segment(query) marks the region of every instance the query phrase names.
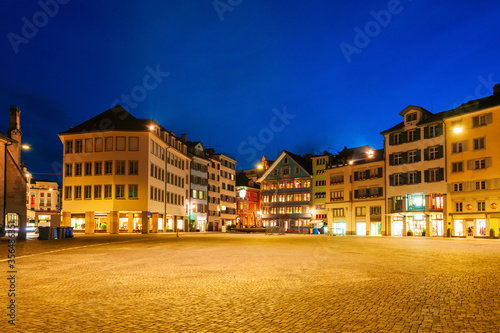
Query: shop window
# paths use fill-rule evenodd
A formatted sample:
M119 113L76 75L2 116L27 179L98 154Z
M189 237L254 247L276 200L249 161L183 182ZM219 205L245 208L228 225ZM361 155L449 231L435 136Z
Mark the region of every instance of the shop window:
M408 195L407 196L407 209L410 211L417 211L422 210L425 206L425 195L423 194L410 194Z
M402 211L403 209L403 198L401 196L397 196L392 198L393 200L393 211Z
M430 195L431 199L431 207L429 207L433 210L442 210L444 205L444 200L442 195L440 194L432 194Z

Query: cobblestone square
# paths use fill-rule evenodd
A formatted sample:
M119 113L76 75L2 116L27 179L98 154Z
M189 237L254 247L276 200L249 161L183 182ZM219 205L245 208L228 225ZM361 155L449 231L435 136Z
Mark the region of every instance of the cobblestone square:
M8 286L6 278L2 278L2 309L1 332L500 332L500 291L498 274L500 269L499 240L451 239L416 237L330 237L322 235L203 234L174 234L128 235L77 235L72 239L45 241L30 240L17 244L16 326L8 325ZM2 270L7 278L7 243L4 239L0 255Z

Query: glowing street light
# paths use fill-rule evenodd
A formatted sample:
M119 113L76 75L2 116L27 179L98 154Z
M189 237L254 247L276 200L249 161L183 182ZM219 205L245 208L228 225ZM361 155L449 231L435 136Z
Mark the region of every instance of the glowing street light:
M453 132L456 134L462 133L463 129L462 127L458 126L453 128Z
M31 146L27 144L24 144L20 147L25 150L30 150L31 148Z

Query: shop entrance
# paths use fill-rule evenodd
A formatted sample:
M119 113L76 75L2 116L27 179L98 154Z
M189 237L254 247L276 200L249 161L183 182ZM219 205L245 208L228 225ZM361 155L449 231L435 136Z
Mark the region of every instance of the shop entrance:
M361 236L366 236L366 223L364 222L359 222L361 223L356 223L356 235Z

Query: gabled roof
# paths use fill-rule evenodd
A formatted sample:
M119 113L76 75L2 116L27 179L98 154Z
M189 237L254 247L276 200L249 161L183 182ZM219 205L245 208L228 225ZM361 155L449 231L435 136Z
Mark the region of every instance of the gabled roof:
M417 110L420 111L425 114L432 115L432 113L431 112L427 110L422 107L413 105L409 105L399 113L402 117L403 116L407 113L413 110Z
M281 154L276 159L269 167L262 176L257 179L258 183L262 182L271 172L278 163L283 159L285 155L287 155L292 159L310 175L312 176L312 164L311 160L303 157L299 155L294 154L285 150L283 150Z
M159 126L157 122L151 119L138 119L131 114L120 105L119 105L107 110L88 120L66 131L59 133L60 135L69 134L87 132L116 131L143 131L147 130L149 125L153 123Z

